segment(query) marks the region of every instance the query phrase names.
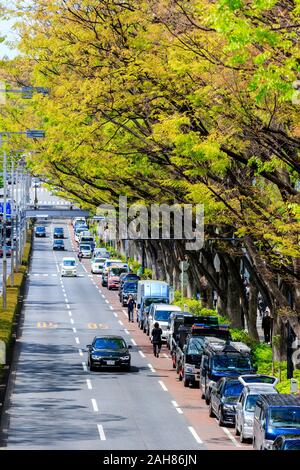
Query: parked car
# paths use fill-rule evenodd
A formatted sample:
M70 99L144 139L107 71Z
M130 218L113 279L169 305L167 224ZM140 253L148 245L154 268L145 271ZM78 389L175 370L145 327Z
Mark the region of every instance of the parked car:
M76 278L77 272L77 265L76 261L74 257L64 257L61 264L61 276L75 276Z
M291 434L300 435L300 396L295 396L291 394L271 394L267 395L262 393L257 400L254 413L253 434L253 447L257 450L271 450L276 437L282 435Z
M82 257L87 258L91 258L92 256L92 249L90 244L87 244L83 243L79 245L79 250L82 254Z
M108 268L107 279L107 286L108 290L114 289L118 289L119 287L120 278L120 274L127 272L129 268L125 266L122 267L117 265L117 266L112 265Z
M64 240L60 239L54 239L53 242L53 247L52 245L53 250L65 250Z
M150 307L148 315L145 316L144 323L144 330L146 330L146 335L150 335L156 321L158 323L163 332L161 337L162 341L167 341L168 336L168 332L167 328L170 315L174 312L181 312L181 307L169 304L159 303L152 303Z
M86 225L86 219L83 217L75 217L72 222L73 227L75 227L75 225Z
M35 237L46 237L46 228L43 226L36 226L35 229Z
M218 420L219 426L223 426L225 424L231 424L231 425L235 423L236 405L241 392L243 388L243 384L235 377L223 377L216 383L212 385L210 405L209 406L209 414L210 418L215 416Z
M130 371L131 361L131 357L130 353L131 345L127 345L127 344L123 337L120 336L105 335L101 336L96 336L91 345L87 345L88 353L88 365L91 372L97 367L119 367Z
M61 227L55 227L53 233L53 237L56 239L63 239L64 237L64 229Z
M300 435L288 434L286 435L278 436L274 441L273 445L272 446L272 450L300 450Z
M78 243L80 242L81 233L85 231L87 227L83 226L78 226L80 227L76 227L74 234L75 241Z
M110 253L105 249L107 248L98 247L96 247L94 248L93 257L98 257L108 259L110 257Z
M253 439L253 423L255 406L257 400L261 394L273 394L277 395L279 393L275 387L278 382L278 379L274 377L261 374L254 374L250 375L241 375L238 379L243 386L243 389L238 400L236 407L235 433L240 436L240 440L242 443Z
M120 300L122 304L122 305L124 308L127 304L129 296L130 295L132 296L134 300L136 300L137 294L137 282L132 281L128 281L123 284L123 287L121 291Z
M107 286L108 268L113 265L121 267L127 267L129 272L128 264L123 262L122 260L116 259L106 259L106 260L103 267L102 278L102 286Z
M105 261L106 258L97 257L93 257L92 259L91 266L91 272L94 274L101 274L103 270L103 268Z

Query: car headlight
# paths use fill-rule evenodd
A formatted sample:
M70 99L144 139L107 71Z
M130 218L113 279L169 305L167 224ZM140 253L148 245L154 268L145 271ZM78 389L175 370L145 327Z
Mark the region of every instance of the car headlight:
M234 405L224 404L223 406L224 410L230 411L234 411L235 410L235 406Z
M253 421L249 419L245 419L244 424L249 427L252 427L253 425Z
M131 356L128 355L120 357L121 360L128 360L131 358L129 357Z
M101 356L95 355L90 356L92 357L92 359L98 360L96 359L101 359Z
M194 373L194 366L189 365L185 365L184 368L185 372L190 373Z
M265 440L264 443L264 447L269 450L271 450L273 447L273 441L269 440Z

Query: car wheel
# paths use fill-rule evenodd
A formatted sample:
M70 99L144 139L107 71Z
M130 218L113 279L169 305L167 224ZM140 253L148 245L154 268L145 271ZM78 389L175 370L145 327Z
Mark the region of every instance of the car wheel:
M90 373L91 372L95 371L95 367L91 364L89 366Z
M111 288L112 287L108 286L108 290L111 290Z
M244 437L243 433L243 429L241 429L240 436L240 442L242 443L244 443L248 440Z
M224 425L223 417L222 412L222 411L223 410L219 409L219 414L218 423L220 427L223 427Z
M215 413L213 411L212 405L210 402L209 409L209 417L215 417Z
M210 399L208 395L207 394L206 392L205 394L205 398L204 396L205 400L205 402L208 406L210 403Z
M122 307L125 307L126 305L126 303L125 305L123 301L122 303Z
M131 365L126 365L128 366L124 366L123 369L125 371L130 372L131 370Z
M186 388L190 386L190 380L185 378L184 376L183 383L185 388L186 386Z
M240 432L238 428L237 423L235 425L235 435L238 436L240 435Z
M148 328L147 330L147 336L151 335L150 334L150 330Z

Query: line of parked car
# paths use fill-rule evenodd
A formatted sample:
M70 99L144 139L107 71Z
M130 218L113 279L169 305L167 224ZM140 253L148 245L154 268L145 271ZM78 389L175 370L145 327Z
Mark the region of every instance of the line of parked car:
M209 417L216 417L220 426L228 425L234 426L236 435L240 437L241 442L252 441L255 449L300 450L300 397L288 394L280 394L276 388L278 380L274 377L257 373L252 360L251 350L246 344L232 340L228 325L219 325L217 316L195 316L187 312L182 312L180 308L171 304L171 288L166 282L151 280L140 280L139 276L131 273L128 264L118 259L112 259L104 248L95 248L90 243L91 272L101 275L102 285L110 289L117 289L122 306L126 306L130 294L136 300L138 325L150 337L154 323L158 322L163 332L162 339L170 350L172 364L185 387L199 387L201 397L207 402ZM80 250L82 244L89 244L87 240L82 238L91 236L84 227L84 222L74 224ZM89 364L92 370L97 362L94 345L89 345ZM118 364L125 355L123 342L119 359L113 359ZM130 362L130 354L126 349L126 360ZM112 344L117 339L107 338Z

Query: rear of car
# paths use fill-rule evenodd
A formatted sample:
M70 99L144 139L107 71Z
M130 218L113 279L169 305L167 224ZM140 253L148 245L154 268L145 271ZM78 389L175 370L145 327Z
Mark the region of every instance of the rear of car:
M122 288L121 295L120 299L122 303L122 306L126 306L129 298L129 296L130 294L135 301L137 297L137 280L136 282L132 281L129 281L124 283Z
M106 259L104 258L97 257L93 257L91 265L91 272L94 274L101 274L103 270L104 264Z
M61 251L65 250L64 240L59 239L55 240L57 239L53 240L53 250L63 250Z
M180 312L182 308L169 304L157 304L153 306L153 314L148 318L149 328L150 335L155 323L158 322L160 327L163 332L162 337L162 341L166 342L168 340L169 334L168 328L170 315L174 312Z
M82 243L79 247L79 251L82 253L82 257L87 258L91 258L92 256L92 249L90 244L86 244Z
M125 274L128 270L128 267L122 266L114 266L114 265L109 268L108 267L107 287L109 290L113 289L117 289L119 288L120 280L120 275L125 272Z

